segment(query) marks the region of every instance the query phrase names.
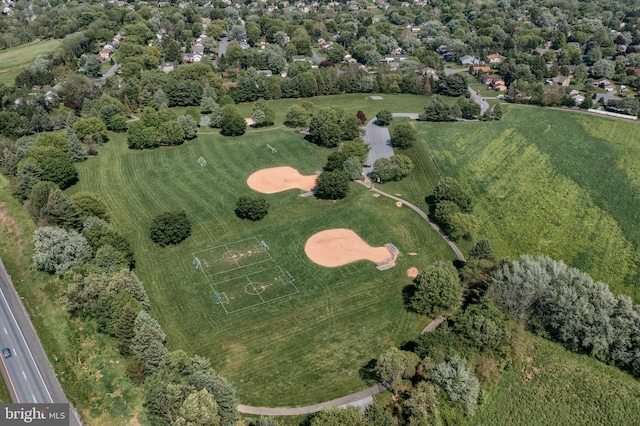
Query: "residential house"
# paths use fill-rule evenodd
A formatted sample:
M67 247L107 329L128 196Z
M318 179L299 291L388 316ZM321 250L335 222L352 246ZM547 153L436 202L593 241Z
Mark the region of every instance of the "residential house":
M305 61L311 63L313 62L312 58L307 57L302 55L293 55L292 58L292 62Z
M498 91L505 92L507 91L507 87L505 83L502 79L497 79L496 81L495 79L491 85L491 88Z
M384 55L380 60L380 62L385 63L389 63L394 62L395 58L393 55L387 54L388 55Z
M565 86L569 86L570 82L570 78L569 76L565 76L559 75L560 76L556 76L551 79L552 84L567 87Z
M491 71L491 68L488 66L473 66L472 69L471 74L474 75L478 74L479 73L487 73Z
M359 6L357 1L348 1L347 4L348 9L354 11L359 10Z
M191 53L184 53L182 56L183 61L187 63L197 63L201 62L203 56L199 54Z
M577 49L581 49L581 46L579 42L569 42L568 41L567 46L571 46L577 48Z
M407 60L410 56L407 54L398 54L400 55L396 55L395 57L398 61L402 61Z
M271 77L273 74L271 70L259 70L258 69L257 74L266 76L267 77Z
M460 64L465 65L476 65L480 63L480 61L476 58L474 56L466 55L464 56L462 56L459 60Z
M420 73L428 78L432 78L432 79L437 81L439 79L438 72L434 69L429 67L422 69L415 72Z
M115 49L111 44L107 44L101 50L98 55L98 60L99 60L103 62L108 61L115 50Z
M487 74L484 74L480 76L480 81L481 83L486 85L490 85L494 83L494 81L498 80L499 78L495 76Z
M490 64L499 64L503 62L503 61L507 58L497 53L489 55L488 54L487 58Z
M159 69L166 73L170 72L174 70L174 63L172 62L164 62L158 66L158 70Z
M203 44L199 42L197 42L191 45L191 50L194 54L201 55L201 56L204 55L204 49L205 49Z

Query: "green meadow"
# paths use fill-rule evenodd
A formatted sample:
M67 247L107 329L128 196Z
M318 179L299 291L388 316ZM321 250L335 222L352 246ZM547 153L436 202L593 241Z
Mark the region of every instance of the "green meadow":
M595 278L609 284L614 292L632 296L636 301L640 300L640 290L637 286L640 206L640 149L638 145L638 124L546 109L511 107L500 122L417 123L424 145L407 152L414 160L427 164L429 155L436 165L431 174L456 177L473 194L476 215L480 224L479 236L490 238L498 256L517 257L522 254L544 254L564 261L589 273ZM411 192L414 200L424 203L424 197L432 194L433 184L414 185L409 180L394 185L394 190ZM414 191L421 186L425 188L421 191Z
M330 151L310 144L289 128L250 133L238 138L225 138L218 135L203 135L181 146L143 151L128 150L124 135L113 135L95 157L79 165L80 182L70 190L99 192L109 206L113 224L133 243L136 256L136 273L142 279L152 302L152 315L159 320L168 335L168 347L211 357L214 367L233 382L243 403L266 406L305 405L343 396L372 384L361 370L385 348L413 339L429 320L404 310L401 290L412 280L405 275L410 266L422 268L438 259L451 261L455 258L449 248L416 213L353 183L348 198L335 202L300 196L298 189L264 196L270 204L269 215L259 223L240 220L234 214L236 200L242 195L261 195L248 188L246 178L261 168L289 165L308 175L322 168ZM336 268L325 268L312 263L304 253L305 242L313 233L332 228L351 228L373 247L393 242L401 252L396 267L380 272L372 262L363 261ZM270 258L260 257L261 263L244 262L241 268L209 267L206 275L193 266L194 254L209 253L211 259L221 256L219 248L206 250L244 240L266 241ZM164 210L184 209L193 222L192 235L180 245L161 248L150 242L148 231L152 218ZM238 302L248 275L253 283L272 278L272 270L290 272L297 292L276 293L276 297L255 298L256 303ZM222 306L215 302L213 290L228 289L229 304ZM205 168L197 164L200 156L207 160ZM266 147L267 143L278 149L275 155Z
M628 374L588 356L572 353L558 344L515 328L513 345L515 353L512 367L503 374L501 380L485 395L476 415L470 419L470 425L502 426L519 425L541 426L546 425L631 425L637 423L637 412L640 395L640 382Z
M5 50L0 52L0 84L11 85L13 84L16 76L25 68L29 67L38 55L50 52L59 46L61 40L52 39L43 41L37 41L21 45L17 47Z

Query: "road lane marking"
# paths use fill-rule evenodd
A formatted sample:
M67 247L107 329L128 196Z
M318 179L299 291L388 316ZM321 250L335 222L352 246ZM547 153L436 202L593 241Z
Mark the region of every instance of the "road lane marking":
M8 334L7 330L5 327L4 330L5 334Z
M36 398L33 394L32 392L32 396L34 403L37 403L37 399Z
M27 379L26 375L24 371L22 371L23 376L25 380Z
M53 399L41 373L30 349L27 343L23 333L17 321L2 289L0 287L0 294L12 318L17 330L18 331L26 349L29 354L33 364L36 370L46 392L49 398L49 402L53 403ZM28 316L27 314L27 319L29 319Z

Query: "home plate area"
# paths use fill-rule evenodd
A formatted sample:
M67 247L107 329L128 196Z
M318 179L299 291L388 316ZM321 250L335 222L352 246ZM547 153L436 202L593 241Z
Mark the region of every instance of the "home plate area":
M226 313L228 314L240 311L272 301L286 297L299 292L298 288L294 285L294 278L292 274L278 266L257 272L240 276L232 279L215 283L211 285L213 292L213 300L217 305L221 305Z

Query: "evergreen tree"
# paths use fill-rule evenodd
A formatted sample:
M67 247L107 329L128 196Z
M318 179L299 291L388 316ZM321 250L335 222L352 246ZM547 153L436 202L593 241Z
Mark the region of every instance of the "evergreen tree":
M68 148L68 152L71 157L76 161L84 161L86 158L86 153L83 147L79 138L71 128L67 128Z

